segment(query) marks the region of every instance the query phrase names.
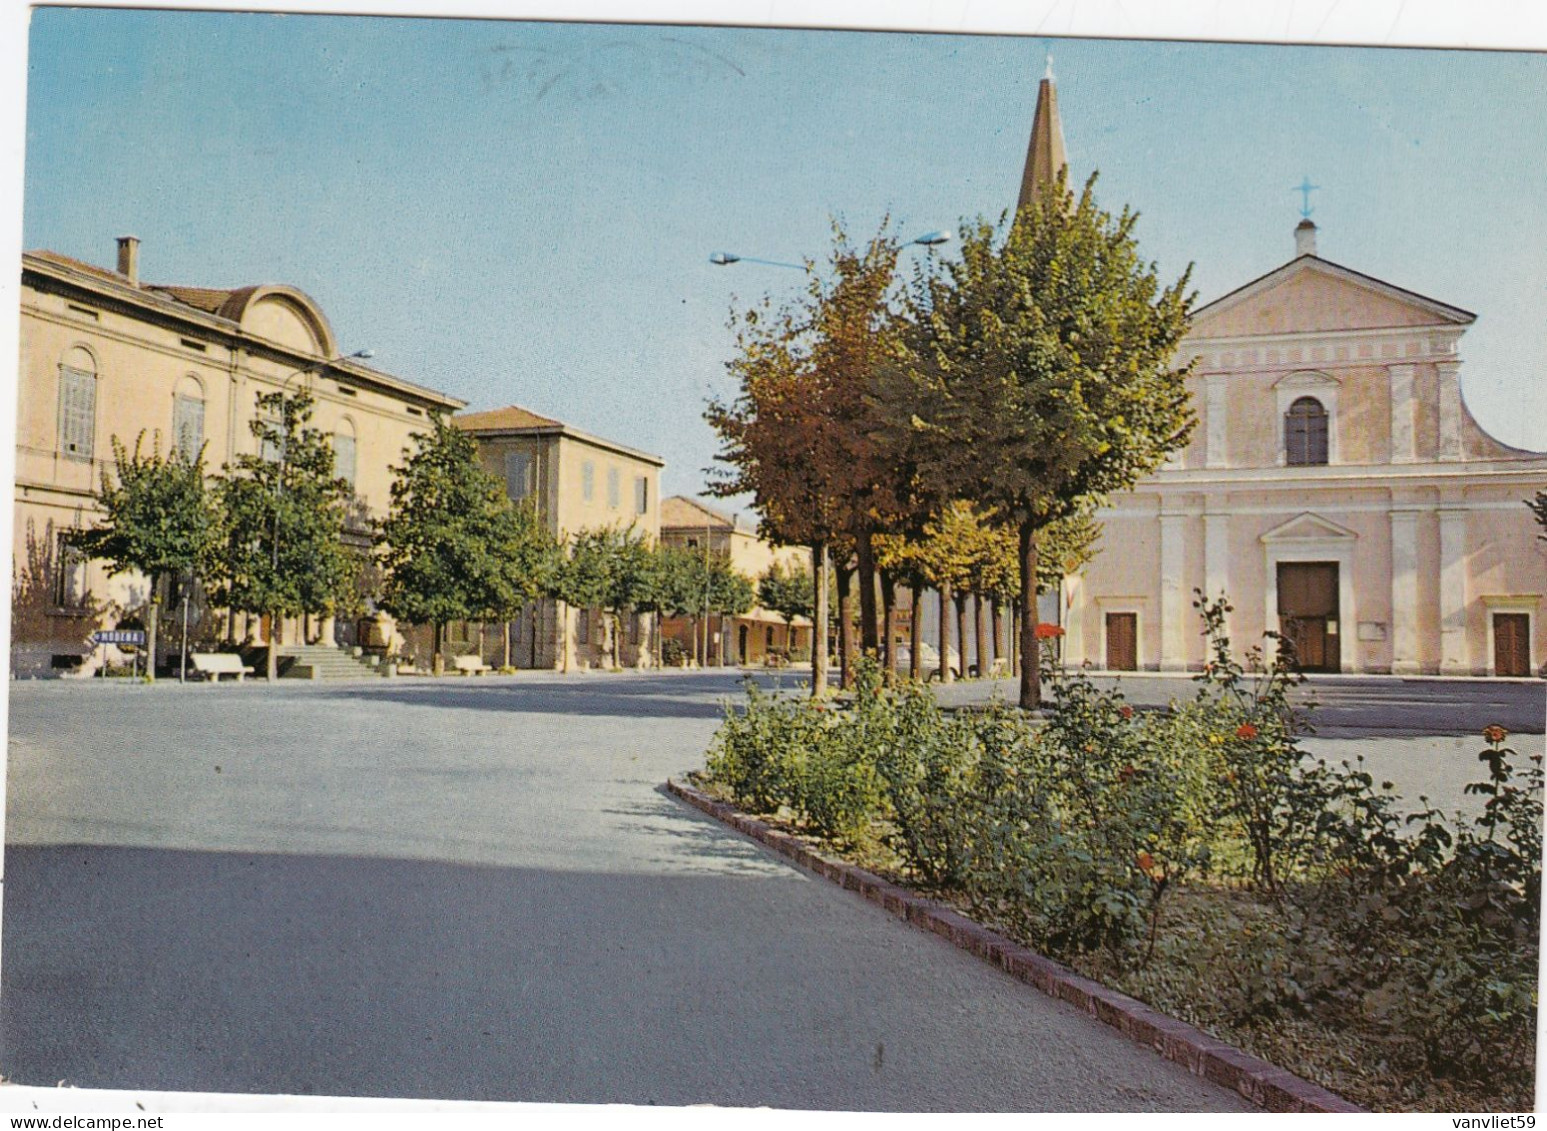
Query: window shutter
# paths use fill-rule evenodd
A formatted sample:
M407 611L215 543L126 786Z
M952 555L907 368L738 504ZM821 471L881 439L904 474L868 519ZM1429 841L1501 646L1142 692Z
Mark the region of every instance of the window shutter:
M93 456L96 378L93 374L62 366L60 386L59 443L61 453L74 458L88 460Z
M643 516L648 513L649 494L648 489L649 483L647 477L636 477L636 513Z
M334 460L334 474L348 483L351 489L355 487L356 473L356 440L352 435L336 434L333 438Z
M204 404L202 400L190 397L177 396L174 403L174 438L177 449L189 462L197 456L203 441Z
M505 473L507 494L510 499L518 501L527 497L531 492L531 456L524 452L507 452L505 456Z

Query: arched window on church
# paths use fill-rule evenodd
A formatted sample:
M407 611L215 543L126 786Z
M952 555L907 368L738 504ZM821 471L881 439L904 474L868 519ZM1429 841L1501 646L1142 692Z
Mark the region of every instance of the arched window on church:
M1312 397L1300 397L1291 404L1284 420L1286 463L1291 466L1324 465L1328 463L1328 415L1321 402Z

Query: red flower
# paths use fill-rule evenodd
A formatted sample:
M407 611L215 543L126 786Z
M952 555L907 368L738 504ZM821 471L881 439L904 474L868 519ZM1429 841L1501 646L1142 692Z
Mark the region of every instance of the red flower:
M1130 764L1122 767L1118 774L1120 781L1125 782L1130 781L1137 773L1136 768Z
M1250 740L1256 738L1259 733L1258 729L1252 724L1248 722L1240 725L1235 732L1235 737L1242 740Z
M1038 623L1035 627L1034 632L1035 638L1039 640L1054 639L1065 635L1065 631L1060 625L1045 623Z
M1120 708L1119 713L1121 717L1125 720L1131 719L1134 714L1133 706L1125 705Z
M1495 723L1484 728L1482 734L1485 740L1491 744L1501 744L1508 736L1508 731Z

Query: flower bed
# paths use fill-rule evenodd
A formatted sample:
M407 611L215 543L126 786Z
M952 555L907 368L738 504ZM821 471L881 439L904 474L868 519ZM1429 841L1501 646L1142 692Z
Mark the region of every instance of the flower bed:
M1297 747L1305 723L1288 704L1294 674L1282 664L1236 666L1222 632L1224 604L1200 602L1214 655L1195 699L1163 712L1139 712L1082 676L1054 678L1054 710L1042 726L1006 705L948 715L920 688L885 689L874 667L862 668L851 710L770 697L750 687L746 707L729 712L708 754L705 782L746 810L774 817L896 880L941 898L1043 953L1365 1105L1382 1109L1530 1108L1533 1096L1542 780L1539 758L1520 768L1501 730L1490 728L1483 753L1482 816L1448 818L1427 807L1408 814L1358 766L1313 764Z

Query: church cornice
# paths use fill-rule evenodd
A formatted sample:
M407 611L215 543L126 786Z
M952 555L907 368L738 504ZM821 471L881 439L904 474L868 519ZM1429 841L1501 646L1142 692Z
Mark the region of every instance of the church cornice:
M1453 486L1460 483L1482 486L1541 485L1547 477L1547 455L1532 458L1442 463L1331 465L1316 467L1286 467L1182 469L1160 471L1135 486L1135 492L1148 493L1202 490L1212 487L1245 487L1296 490L1409 486Z
M1287 368L1355 368L1381 365L1447 362L1458 361L1457 344L1465 329L1459 327L1425 326L1332 331L1322 331L1185 339L1180 352L1182 358L1196 361L1196 372L1225 371L1281 371Z

